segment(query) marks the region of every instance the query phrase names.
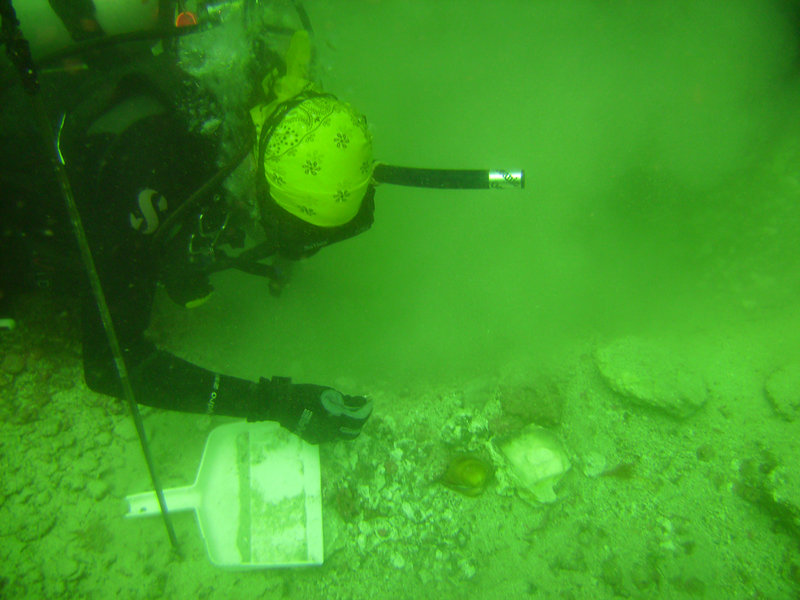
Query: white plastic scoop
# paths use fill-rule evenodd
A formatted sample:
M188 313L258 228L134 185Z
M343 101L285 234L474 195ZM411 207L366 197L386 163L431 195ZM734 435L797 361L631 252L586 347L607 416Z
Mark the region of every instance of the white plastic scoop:
M190 486L163 490L168 512L194 509L211 562L217 566L228 569L246 569L323 564L323 551L319 456L318 447L308 444L273 422L241 423L218 426L209 434L195 483ZM161 515L155 491L127 496L129 508L128 517Z

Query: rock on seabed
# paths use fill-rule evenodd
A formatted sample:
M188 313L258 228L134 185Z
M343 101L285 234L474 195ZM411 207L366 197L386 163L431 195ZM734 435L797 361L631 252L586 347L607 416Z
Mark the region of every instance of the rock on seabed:
M702 407L707 401L708 391L703 377L684 362L680 356L653 342L637 337L626 337L614 341L600 348L596 354L596 363L600 373L610 388L630 403L651 408L681 419L688 417Z
M792 363L782 367L770 375L765 384L766 395L775 412L784 420L793 421L800 419L800 363Z

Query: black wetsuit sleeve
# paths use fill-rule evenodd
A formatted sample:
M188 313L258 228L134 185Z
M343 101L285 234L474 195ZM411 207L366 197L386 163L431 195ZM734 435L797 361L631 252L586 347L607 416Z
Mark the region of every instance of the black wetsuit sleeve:
M71 163L79 181L79 205L135 395L138 403L166 409L247 417L260 414L258 384L207 370L157 348L144 334L149 324L158 278L165 268L164 261L178 259L168 252L153 252L152 235L158 219L163 220L214 168L214 149L202 138L187 133L180 123L167 113L140 120L112 140L107 136L96 136L84 146L90 158ZM86 286L82 311L84 371L87 385L97 392L122 397L122 388L98 309Z
M209 371L162 350L143 338L125 341L123 352L131 384L137 403L159 408L187 412L215 414L248 418L263 412L257 383ZM87 383L93 391L122 398L122 388L103 331L94 331L84 337L84 370Z

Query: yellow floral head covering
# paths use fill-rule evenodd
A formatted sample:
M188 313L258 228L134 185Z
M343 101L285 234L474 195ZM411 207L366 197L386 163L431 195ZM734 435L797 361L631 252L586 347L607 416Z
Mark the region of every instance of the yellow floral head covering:
M263 160L264 174L270 186L270 194L277 204L292 214L314 225L325 227L333 227L345 224L357 214L371 179L373 166L371 137L366 127L366 119L347 104L327 95L315 95L304 100L289 110L275 127L267 143Z

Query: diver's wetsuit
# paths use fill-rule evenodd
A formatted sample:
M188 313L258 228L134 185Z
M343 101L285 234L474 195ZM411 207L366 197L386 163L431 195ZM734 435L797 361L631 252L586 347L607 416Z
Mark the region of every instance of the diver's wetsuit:
M90 120L77 109L65 117L62 133L61 148L137 400L151 406L191 412L207 412L246 417L258 415L256 383L231 377L221 376L158 349L143 334L149 323L157 283L163 280L171 296L185 302L211 292L206 275L190 264L188 252L189 228L182 225L197 221L198 210L209 209L208 202L184 217L176 234L163 245L155 246L154 235L164 221L198 185L216 171L217 144L215 140L190 131L186 116L168 103L176 101L133 72L115 82L113 90L105 90L109 101ZM83 357L86 382L95 391L120 397L122 390L94 297L85 290L82 306Z
M151 87L134 73L116 80L100 110L88 111L92 119L66 114L60 144L137 400L149 406L189 412L203 412L256 419L265 418L266 408L257 383L211 372L159 349L145 337L157 285L163 282L170 296L182 304L209 294L208 269L191 258L191 234L197 235L199 215L218 213L221 206L210 199L189 210L158 244L154 243L155 234L177 206L216 171L217 144L214 140L191 131L186 115L194 110L174 110L173 103L182 101ZM356 234L372 225L374 190L370 190L357 217L344 227L321 230L276 210L272 226L273 240L262 256L277 252L291 259L309 255L325 245ZM84 370L87 384L95 391L119 397L123 394L94 298L85 290L82 313ZM68 228L63 228L61 235L69 234Z

